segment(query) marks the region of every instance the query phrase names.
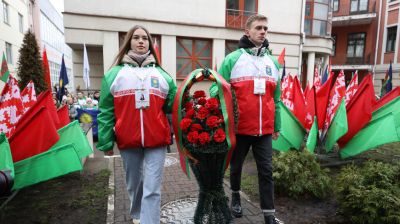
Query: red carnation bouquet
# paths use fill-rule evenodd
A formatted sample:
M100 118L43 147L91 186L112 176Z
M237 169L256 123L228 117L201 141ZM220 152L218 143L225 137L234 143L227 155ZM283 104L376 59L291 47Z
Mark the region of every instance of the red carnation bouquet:
M180 127L182 131L183 140L183 144L189 151L193 152L214 153L222 151L226 151L227 147L224 121L219 100L216 98L206 98L205 92L201 90L193 92L195 93L191 96L188 92L185 94L184 105L182 108L182 119L180 123Z

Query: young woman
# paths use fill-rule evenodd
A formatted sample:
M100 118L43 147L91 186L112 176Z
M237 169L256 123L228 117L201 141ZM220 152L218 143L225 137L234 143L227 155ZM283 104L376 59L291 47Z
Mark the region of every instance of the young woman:
M134 223L151 224L160 223L160 211L161 185L166 149L170 142L170 129L166 113L170 113L176 90L176 86L172 78L159 65L152 42L150 33L143 26L135 26L128 31L123 44L115 60L114 65L105 75L102 81L101 93L99 106L100 112L98 118L99 141L97 145L98 149L104 151L105 155L113 155L113 146L115 140L121 155L126 175L127 188L131 203L130 214Z

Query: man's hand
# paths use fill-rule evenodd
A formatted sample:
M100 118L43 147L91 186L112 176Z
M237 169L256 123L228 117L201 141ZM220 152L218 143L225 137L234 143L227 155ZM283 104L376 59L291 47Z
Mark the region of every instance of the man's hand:
M272 139L274 140L278 139L278 138L280 134L279 132L274 132L272 135Z
M107 150L109 151L104 151L104 155L107 156L113 156L114 154L113 150Z

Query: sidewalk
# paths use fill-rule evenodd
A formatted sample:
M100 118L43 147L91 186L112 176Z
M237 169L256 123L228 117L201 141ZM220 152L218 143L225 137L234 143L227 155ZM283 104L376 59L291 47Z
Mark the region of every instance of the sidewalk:
M188 224L192 223L195 206L197 203L198 187L193 174L189 180L186 175L182 172L179 162L179 157L175 144L171 148L172 153L167 153L167 156L164 169L164 174L162 186L161 211L161 223L165 224L181 223ZM130 204L126 189L125 180L125 173L123 169L122 158L117 156L110 159L110 169L113 169L110 182L111 187L114 187L114 195L109 196L109 202L114 200L114 206L109 203L109 213L107 219L107 223L126 224L132 224L129 214L129 210ZM234 219L234 224L256 224L263 223L263 217L261 211L258 206L245 199L245 194L242 198L243 213L244 215L242 218ZM225 192L230 196L229 184L225 183Z

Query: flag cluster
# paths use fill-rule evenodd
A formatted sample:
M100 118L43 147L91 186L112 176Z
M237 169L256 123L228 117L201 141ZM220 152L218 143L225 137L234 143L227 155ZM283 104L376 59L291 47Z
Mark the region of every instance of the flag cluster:
M349 84L346 89L344 72L340 71L335 77L329 69L325 69L326 80L321 80L316 68L312 88L307 85L303 94L297 76L288 75L284 77L281 83L282 93L281 97L282 103L277 105L281 107L281 111L288 111L281 114L282 129L280 137L272 143L274 148L281 151L285 151L291 148L299 149L306 135L306 148L313 153L317 145L330 152L336 143L339 145L341 157L347 157L352 156L382 144L395 141L400 141L400 124L395 120L400 120L400 87L391 90L391 64L383 88L387 94L377 102L375 98L372 74L367 74L359 85L358 80L358 71L355 72ZM395 133L386 136L383 131L387 128Z

